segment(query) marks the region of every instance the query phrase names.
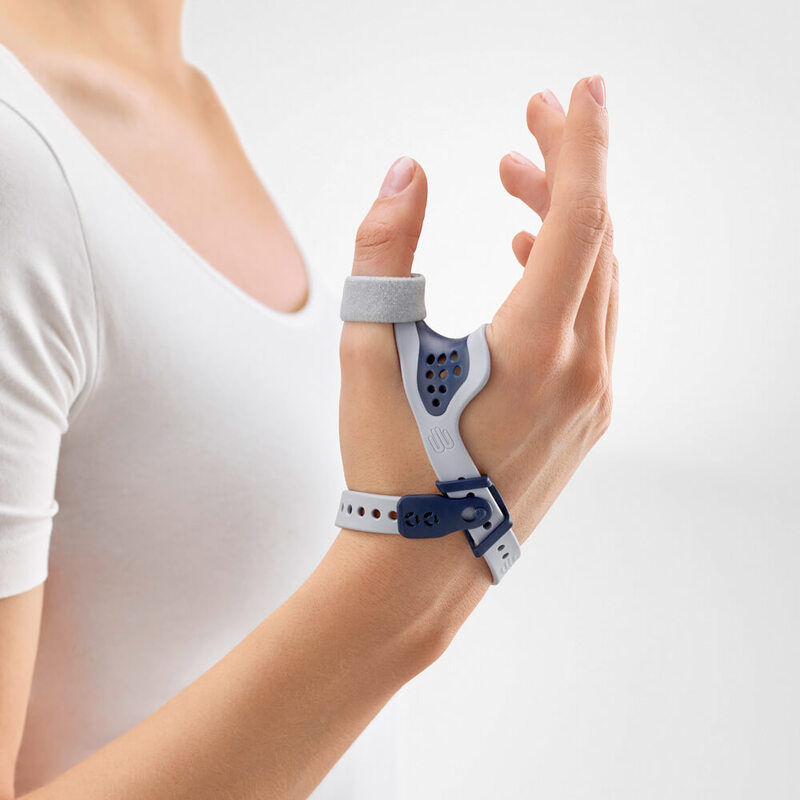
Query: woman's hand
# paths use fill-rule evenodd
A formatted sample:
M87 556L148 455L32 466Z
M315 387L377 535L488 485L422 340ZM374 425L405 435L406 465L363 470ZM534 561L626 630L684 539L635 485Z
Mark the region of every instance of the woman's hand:
M519 233L511 245L525 271L486 329L492 362L489 382L462 413L461 434L478 468L491 476L509 507L518 539L525 541L584 457L609 425L611 406L611 372L617 317L617 263L612 250L612 230L606 199L607 116L603 81L598 77L582 80L574 87L567 115L550 92L535 95L528 104L527 122L544 156L544 171L516 153L502 158L499 171L505 188L535 211L543 221L539 236ZM404 392L392 326L382 323L346 322L341 337L342 388L340 410L340 437L346 478L349 489L390 494L434 492L434 477ZM421 166L405 157L394 163L357 236L353 275L409 275L425 212L427 185Z

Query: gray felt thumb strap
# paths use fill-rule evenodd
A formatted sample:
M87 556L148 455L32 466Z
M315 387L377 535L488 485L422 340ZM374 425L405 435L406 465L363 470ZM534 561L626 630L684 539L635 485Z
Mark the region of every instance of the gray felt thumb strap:
M345 279L340 312L341 319L347 321L384 322L389 323L422 321L427 314L424 301L425 279L422 274L413 273L408 277L364 276L349 276Z

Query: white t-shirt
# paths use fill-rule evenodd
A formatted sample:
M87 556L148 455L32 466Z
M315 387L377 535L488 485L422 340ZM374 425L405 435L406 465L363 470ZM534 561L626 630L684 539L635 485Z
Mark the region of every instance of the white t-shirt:
M44 783L142 720L216 662L296 589L326 552L336 532L333 523L342 477L337 440L337 304L309 269L310 299L296 315L276 312L254 300L206 262L147 205L98 152L10 51L0 46L0 597L22 592L46 581L42 632L17 777L20 792ZM393 723L389 714L355 744L314 795L319 798L393 797Z

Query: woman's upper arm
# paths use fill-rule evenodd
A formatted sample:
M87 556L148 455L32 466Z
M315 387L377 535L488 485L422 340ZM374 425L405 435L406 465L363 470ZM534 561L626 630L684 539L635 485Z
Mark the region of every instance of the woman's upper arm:
M77 205L58 158L40 132L0 98L0 800L11 792L15 759L20 740L38 636L44 581L47 576L52 520L58 509L55 488L61 440L93 385L97 359L97 320L93 283Z
M0 800L11 800L14 796L14 779L15 763L21 740L38 640L44 585L40 585L20 594L0 599Z

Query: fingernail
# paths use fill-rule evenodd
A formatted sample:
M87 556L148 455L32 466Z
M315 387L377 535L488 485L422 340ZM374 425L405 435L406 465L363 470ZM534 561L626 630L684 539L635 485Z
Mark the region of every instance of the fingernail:
M606 92L603 78L599 75L595 75L588 80L587 86L591 95L594 99L601 107L605 108L606 102Z
M563 108L559 101L551 90L548 89L541 92L541 96L545 103L555 108L563 113Z
M516 151L511 150L508 154L511 158L513 160L517 163L528 166L533 166L533 163L523 155Z
M381 186L378 196L380 198L388 197L397 194L407 187L411 181L414 172L415 162L407 156L403 156L395 161L391 166Z

